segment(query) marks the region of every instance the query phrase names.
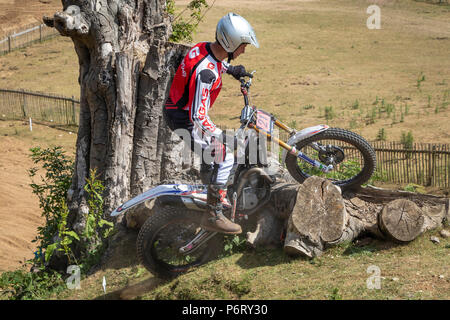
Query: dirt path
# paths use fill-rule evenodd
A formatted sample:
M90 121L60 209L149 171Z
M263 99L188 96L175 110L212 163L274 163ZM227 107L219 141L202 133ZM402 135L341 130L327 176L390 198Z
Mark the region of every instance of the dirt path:
M33 132L29 132L28 126L20 121L0 121L0 202L2 206L0 213L0 271L13 270L21 266L21 262L34 256L33 253L36 249L36 244L31 242L37 236L37 228L44 223L44 219L41 215L38 198L33 194L30 186L31 180L28 175L27 170L34 166L29 156L31 147L39 145L45 147L55 144L62 145L65 150L73 149L76 136L59 130L37 125L33 125Z
M24 142L16 138L6 137L0 137L0 166L0 202L3 208L0 212L0 256L0 271L13 269L18 266L20 266L20 262L33 257L33 252L35 249L35 244L30 242L35 238L37 227L43 224L43 219L40 214L38 201L37 197L32 194L29 177L26 170L32 167L33 163L28 156L29 152L29 146Z

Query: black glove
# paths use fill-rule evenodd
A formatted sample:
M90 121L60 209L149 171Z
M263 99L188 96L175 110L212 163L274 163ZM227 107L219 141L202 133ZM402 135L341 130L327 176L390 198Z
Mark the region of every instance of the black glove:
M250 73L246 72L245 67L242 65L232 66L230 65L227 70L227 73L231 75L237 80L238 80L242 77L243 77L247 76L251 78L254 76Z

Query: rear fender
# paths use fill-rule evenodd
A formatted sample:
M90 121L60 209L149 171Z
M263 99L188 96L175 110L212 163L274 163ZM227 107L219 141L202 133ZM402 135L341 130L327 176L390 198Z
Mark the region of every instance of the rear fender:
M206 200L206 194L207 190L205 185L197 185L175 184L171 184L167 185L160 185L148 190L141 194L129 200L114 210L110 215L113 217L125 212L131 208L134 207L143 202L164 196L173 196L171 197L165 197L165 200L172 201L171 198L176 197L180 197L183 203L187 208L192 203L193 205L194 201L189 199L193 198L193 196L198 194L199 198L204 197Z

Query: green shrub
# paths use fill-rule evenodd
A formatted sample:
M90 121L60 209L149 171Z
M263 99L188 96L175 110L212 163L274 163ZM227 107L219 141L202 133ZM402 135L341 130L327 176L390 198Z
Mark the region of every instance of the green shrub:
M41 175L39 184L34 181L38 172L38 168L34 167L28 170L29 175L32 180L31 186L33 194L37 196L39 200L39 205L42 210L42 214L46 222L44 226L38 228L38 235L32 242L39 242L38 251L40 254L36 256L33 262L37 265L44 266L44 263L50 258L56 247L53 242L54 236L64 228L61 224L67 217L66 207L65 205L68 190L70 186L73 173L73 160L65 155L61 147L57 146L52 148L42 149L39 147L31 148L31 157L34 163L40 165L45 172L43 176ZM47 260L43 260L44 256L46 256Z
M225 236L224 239L224 252L222 256L229 256L235 253L243 251L246 249L246 238L242 236L236 235L232 236Z
M413 145L414 139L411 131L407 132L409 133L402 132L401 141L401 142L404 146L405 149L411 150L413 147Z
M386 134L386 130L384 128L380 128L382 129L379 129L376 139L378 141L386 141L387 137Z
M327 121L330 120L331 120L335 117L335 113L332 106L325 106L324 110L325 114L324 116Z
M60 274L54 271L42 272L44 271L36 272L26 272L22 270L3 272L0 277L0 287L4 295L3 298L7 298L11 300L20 300L43 299L47 298L54 293L61 292L64 288L65 284Z
M0 287L9 299L44 299L56 291L63 290L65 286L63 275L49 268L49 262L55 252L59 252L66 261L68 265L75 264L79 267L82 274L99 261L104 249L105 240L113 229L113 224L103 219L103 192L105 188L97 176L96 170L91 170L84 188L89 212L86 219L86 226L82 234L78 234L69 228L68 221L69 212L66 201L67 193L70 186L73 173L73 160L67 157L61 147L43 149L36 147L31 149L31 157L34 163L40 165L44 172L40 177L40 183L32 182L31 186L34 194L38 196L39 202L46 222L44 226L38 228L38 235L32 242L39 242L37 251L34 258L25 263L33 265L33 272L27 272L20 270L3 273L0 278ZM35 167L28 171L32 180L36 178L39 169Z
M205 13L204 10L210 7L205 0L191 0L185 9L180 12L174 19L172 22L172 33L169 40L175 42L179 42L183 41L192 42L193 40L193 35L195 32L199 23L201 22ZM175 15L175 0L168 0L166 3L166 12L173 16ZM186 21L182 15L187 11L189 11L189 17Z
M424 80L425 82L425 74L424 76L423 72L421 72L417 79L417 83L416 86L420 91L421 84Z

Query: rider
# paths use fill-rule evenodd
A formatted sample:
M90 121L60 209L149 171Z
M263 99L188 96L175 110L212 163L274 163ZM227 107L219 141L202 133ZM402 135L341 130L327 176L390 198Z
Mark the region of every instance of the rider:
M226 202L226 185L234 160L233 153L222 143L224 136L221 130L215 126L208 116L208 112L216 99L222 86L222 73L228 73L238 80L242 77L247 76L252 77L242 65L234 66L230 65L230 61L244 52L248 43L260 48L252 27L243 17L233 13L230 13L220 19L216 28L216 41L212 43L208 42L201 42L192 47L179 66L172 83L169 95L164 110L169 125L173 131L180 128L188 130L192 138L191 151L195 151L194 144L200 144L203 152L209 152L214 158L214 163L206 163L202 154L201 176L204 183L208 184L207 203L209 208L202 218L201 226L208 230L229 234L238 234L242 232L240 225L232 222L222 214L222 204ZM205 181L205 177L210 175L210 179ZM228 58L227 62L222 60Z

